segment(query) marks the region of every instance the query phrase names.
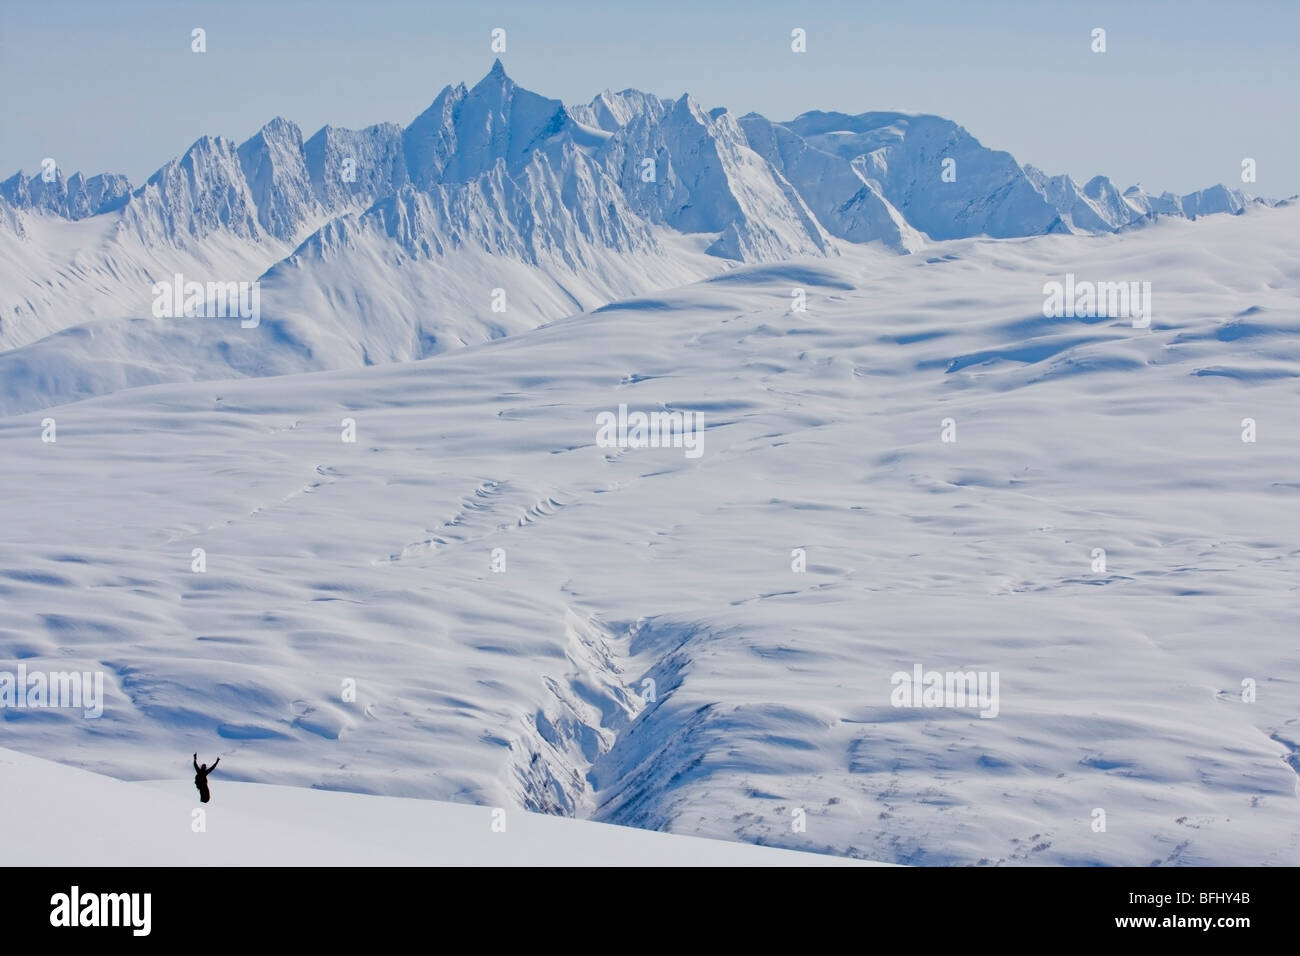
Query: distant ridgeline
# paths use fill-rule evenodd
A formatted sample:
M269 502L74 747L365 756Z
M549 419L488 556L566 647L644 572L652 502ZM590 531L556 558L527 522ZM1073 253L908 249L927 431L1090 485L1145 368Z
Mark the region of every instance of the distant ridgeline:
M724 109L705 110L687 94L673 101L633 90L602 93L588 104L569 107L516 86L498 61L475 87L449 86L407 128L385 122L356 131L326 126L305 141L295 124L277 117L242 144L206 135L134 190L122 175L67 176L52 157L30 178L20 171L0 184L0 200L17 210L42 210L72 220L112 214L131 222L152 219L169 238L201 238L215 231L299 243L338 215L369 209L387 221L393 239L415 252L430 254L466 243L535 261L543 250L577 236L619 251L654 242L645 228L653 223L684 233L716 234L708 252L749 262L834 252L834 241L875 242L906 253L933 239L1111 232L1160 215L1193 218L1215 213L1236 213L1261 200L1221 185L1183 196L1148 194L1136 185L1122 192L1101 175L1080 186L1066 175L1051 177L1005 152L986 148L962 127L938 116L885 112L856 114L811 112L782 124L752 113L736 119ZM496 204L500 230L474 228L480 200Z

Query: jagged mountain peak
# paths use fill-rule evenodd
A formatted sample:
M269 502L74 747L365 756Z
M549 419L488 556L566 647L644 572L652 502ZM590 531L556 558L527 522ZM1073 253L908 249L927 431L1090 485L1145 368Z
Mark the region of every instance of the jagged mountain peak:
M356 130L325 125L302 145L307 171L316 197L323 208L337 213L360 204L367 206L410 182L403 144L403 128L396 123L386 122Z
M520 88L516 82L508 75L500 58L496 58L488 72L476 83L469 90L471 96L482 95L503 95L507 96L514 90Z
M459 106L469 95L464 83L444 87L429 107L416 117L402 134L402 146L409 178L417 187L427 188L439 182L445 167L458 147L455 125L455 120Z
M319 217L321 211L307 167L300 127L277 115L237 149L239 162L255 206L258 224L268 234L282 240L295 240L306 225Z
M587 104L567 107L572 117L588 126L612 133L625 126L635 117L645 115L655 118L661 117L672 101L663 99L653 94L630 88L617 92L607 89L595 97Z
M225 231L242 238L257 239L262 235L257 210L242 168L238 148L232 141L222 136L205 135L196 140L181 156L167 162L133 193L124 208L124 213L151 241L159 236L184 245L192 239L201 239L216 231Z
M66 177L62 168L55 166L52 179L46 181L42 172L28 178L22 170L0 183L0 197L16 210L37 209L71 220L81 219L118 208L131 191L130 183L123 174L97 174L87 177L78 171Z
M463 85L445 88L431 106L412 122L404 134L404 149L411 181L423 189L440 184L470 182L501 160L511 172L525 167L532 152L548 147L551 138L567 132L578 132L563 103L525 89L508 76L498 58L489 73L467 91Z
M241 145L241 148L260 141L268 143L288 141L302 141L302 133L300 128L296 123L278 115L268 121L255 133Z
M683 93L677 99L673 100L668 112L672 116L680 120L692 120L702 125L707 123L708 117L706 112L698 102L688 93Z

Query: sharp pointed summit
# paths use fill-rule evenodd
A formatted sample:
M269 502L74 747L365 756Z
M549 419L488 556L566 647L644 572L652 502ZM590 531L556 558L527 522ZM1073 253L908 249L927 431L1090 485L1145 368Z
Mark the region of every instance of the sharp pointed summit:
M507 73L501 60L499 58L494 61L490 70L476 83L469 90L470 94L504 91L508 91L518 88L518 84Z

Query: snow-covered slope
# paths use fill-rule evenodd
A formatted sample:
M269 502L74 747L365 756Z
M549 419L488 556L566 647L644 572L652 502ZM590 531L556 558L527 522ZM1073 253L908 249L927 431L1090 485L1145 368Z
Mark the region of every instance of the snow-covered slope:
M122 216L95 216L73 222L40 212L20 212L0 205L0 272L3 294L0 304L0 349L14 349L34 343L62 330L95 322L151 315L154 282L171 280L177 272L192 280L253 281L275 262L292 252L293 245L265 237L255 240L220 228L205 235L201 241L191 238L175 243L165 234L167 216L147 214L134 204L131 208L132 225Z
M866 176L859 167L845 158L815 147L789 129L755 114L748 114L739 120L751 145L792 183L820 222L835 236L852 242L865 243L878 242L901 253L916 251L924 245L925 239L881 193L880 184Z
M285 241L292 240L320 218L321 208L318 201L319 185L311 181L301 130L294 124L278 116L238 148L238 159L256 211L258 224L265 233Z
M11 820L59 820L57 834L38 826L17 827L5 844L5 863L12 866L338 866L342 860L353 866L682 866L794 866L871 865L844 858L664 834L510 810L496 818L488 807L232 782L220 779L224 766L219 765L211 783L215 801L206 806L202 832L195 832L196 797L181 758L173 779L127 783L0 748L0 800Z
M719 234L709 251L724 257L752 262L779 260L801 254L834 255L835 247L800 195L784 176L750 147L740 126L725 110L706 113L692 97L685 95L668 105L649 99L641 100L642 110L631 112L629 99L621 103L631 115L600 150L601 159L616 177L634 209L651 222L664 223L681 232Z
M1119 235L949 241L912 257L847 244L842 255L758 264L419 361L275 378L159 385L0 419L0 669L103 670L108 701L98 721L68 711L0 709L6 746L132 780L177 778L176 755L222 753L227 779L523 808L607 822L893 862L1294 864L1300 857L1300 751L1296 477L1300 210L1293 206L1191 222L1170 218ZM1152 283L1154 321L1043 317L1043 284L1066 277ZM704 453L597 446L596 416L619 408L702 412ZM892 706L892 675L918 667L1000 674L999 712ZM222 333L271 363L294 351L264 324ZM806 290L808 312L791 313L793 288ZM41 442L44 418L56 419L57 443ZM1258 442L1241 441L1243 418L1257 422Z

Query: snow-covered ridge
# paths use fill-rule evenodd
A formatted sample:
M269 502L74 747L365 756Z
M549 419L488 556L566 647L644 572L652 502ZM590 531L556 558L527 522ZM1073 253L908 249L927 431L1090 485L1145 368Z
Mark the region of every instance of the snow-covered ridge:
M126 198L130 191L129 181L122 174L99 174L86 178L80 171L65 179L62 169L55 167L49 180L43 174L28 178L21 170L0 184L0 198L15 208L49 211L61 217L74 220L109 211Z

